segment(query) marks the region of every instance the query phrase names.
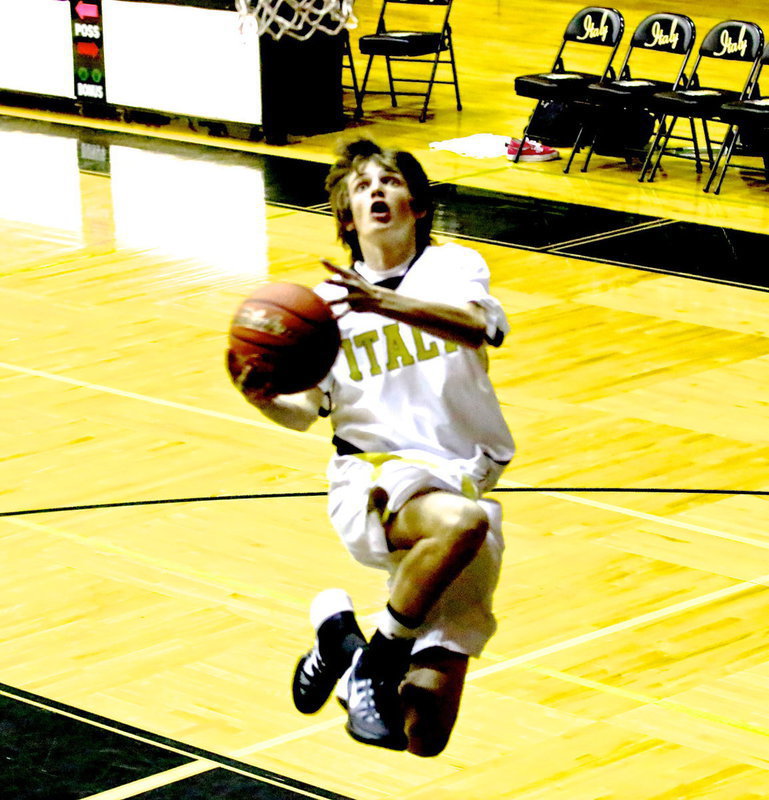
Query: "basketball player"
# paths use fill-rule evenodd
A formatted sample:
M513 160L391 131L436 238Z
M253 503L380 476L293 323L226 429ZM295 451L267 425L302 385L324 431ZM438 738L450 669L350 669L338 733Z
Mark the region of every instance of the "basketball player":
M456 719L470 656L478 656L496 628L491 605L503 551L500 505L483 497L496 483L515 449L486 371L485 345L499 346L508 328L501 305L489 294L489 270L478 252L456 244L433 245L430 232L433 214L428 180L420 164L410 153L383 149L367 139L345 145L326 182L340 237L351 251L353 266L348 269L323 262L334 275L315 290L338 312L343 348L328 377L315 388L300 394L275 396L268 385L250 386L246 372L238 387L269 419L298 430L306 430L319 415L331 415L336 453L329 465L329 510L332 523L355 560L389 572L389 600L369 643L355 621L351 599L339 588L320 593L311 606L311 620L316 631L315 645L299 662L294 677L294 702L302 713L314 713L325 703L341 676L337 693L348 712L347 731L360 742L432 757L444 750Z

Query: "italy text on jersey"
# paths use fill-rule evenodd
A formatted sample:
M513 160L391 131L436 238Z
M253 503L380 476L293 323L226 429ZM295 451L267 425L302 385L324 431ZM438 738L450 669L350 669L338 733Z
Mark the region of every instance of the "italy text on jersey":
M351 337L342 339L342 347L351 380L359 381L368 376L374 376L433 359L443 354L455 352L458 348L457 344L432 338L426 342L424 333L417 328L392 323L383 325L378 331L376 328L358 333Z

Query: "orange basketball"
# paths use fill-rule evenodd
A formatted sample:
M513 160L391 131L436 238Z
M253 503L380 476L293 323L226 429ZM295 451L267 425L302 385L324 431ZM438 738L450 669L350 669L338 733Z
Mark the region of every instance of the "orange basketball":
M336 358L340 345L340 335L338 325L328 304L308 287L298 284L283 282L263 284L240 304L230 324L227 366L233 380L237 381L246 365L251 367L244 388L268 382L276 392L283 394L296 393L313 387L327 375Z

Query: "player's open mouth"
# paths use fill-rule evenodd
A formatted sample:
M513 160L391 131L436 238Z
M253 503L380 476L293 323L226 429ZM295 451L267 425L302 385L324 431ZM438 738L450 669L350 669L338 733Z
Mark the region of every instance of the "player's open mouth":
M371 206L371 210L370 210L372 218L380 222L388 222L391 216L389 206L383 201L375 201Z

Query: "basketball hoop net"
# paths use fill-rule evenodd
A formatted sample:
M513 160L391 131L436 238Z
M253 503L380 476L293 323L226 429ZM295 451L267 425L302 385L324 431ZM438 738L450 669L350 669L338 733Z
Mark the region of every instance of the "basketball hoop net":
M255 33L260 36L266 33L276 40L285 35L300 40L306 40L317 31L332 35L338 34L344 27L355 28L357 21L352 14L353 0L235 0L235 7L239 15L240 34Z

